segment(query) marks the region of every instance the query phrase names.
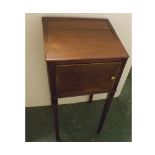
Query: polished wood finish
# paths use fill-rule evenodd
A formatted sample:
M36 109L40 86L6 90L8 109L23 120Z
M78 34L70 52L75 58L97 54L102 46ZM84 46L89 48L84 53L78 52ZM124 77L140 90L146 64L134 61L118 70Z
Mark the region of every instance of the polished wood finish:
M56 136L57 141L60 141L59 130L58 107L58 98L65 97L81 95L89 95L89 102L92 102L93 94L98 93L108 92L107 100L106 99L98 129L98 133L101 131L111 104L114 95L125 65L128 58L128 55L118 36L117 35L108 19L70 18L44 17L42 19L43 27L44 41L45 57L47 65L49 81L49 85L51 94L51 100L55 126Z
M47 68L49 81L51 96L52 109L53 113L54 123L55 127L56 139L58 141L60 140L59 131L59 125L58 121L59 123L58 114L58 101L56 87L56 65L53 63L47 63Z
M125 49L110 25L108 20L107 19L101 20L96 19L91 19L83 20L85 19L56 18L52 19L51 17L48 21L48 18L43 18L44 40L45 48L46 60L51 61L57 61L76 60L85 59L83 60L92 59L90 60L98 59L102 60L107 59L126 58L128 57L127 52L126 54Z
M121 63L119 62L110 62L106 63L99 63L83 64L63 65L58 65L56 69L57 83L57 91L58 97L65 97L81 95L87 95L96 93L107 92L111 90L115 80L111 80L111 77L117 77L120 67Z
M100 133L101 129L102 129L106 118L109 110L112 103L113 97L115 95L116 89L118 85L120 79L124 68L127 60L126 60L122 61L122 62L118 75L118 77L117 77L112 89L111 92L109 92L105 101L105 102L101 116L101 117L97 131L97 133Z
M80 29L85 30L97 30L95 29L101 30L110 29L110 26L108 25L106 20L100 19L86 18L88 19L84 18L72 18L68 17L70 18L64 17L66 18L53 17L51 18L47 17L43 17L43 21L45 21L46 22L48 26L51 31L56 30L82 30Z
M115 92L112 92L108 93L108 94L105 102L101 116L101 121L100 119L99 125L97 131L97 133L101 133L100 132L103 127L107 114L112 103L113 95L114 97Z

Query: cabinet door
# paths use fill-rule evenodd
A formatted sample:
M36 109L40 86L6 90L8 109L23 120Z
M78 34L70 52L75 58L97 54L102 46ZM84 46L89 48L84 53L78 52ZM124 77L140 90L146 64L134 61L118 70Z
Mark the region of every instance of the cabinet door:
M98 93L107 92L111 90L116 79L121 65L121 62L107 62L105 63L101 63L81 64L61 65L57 65L56 70L56 81L57 93L58 97L67 97L72 96L85 95L89 94Z

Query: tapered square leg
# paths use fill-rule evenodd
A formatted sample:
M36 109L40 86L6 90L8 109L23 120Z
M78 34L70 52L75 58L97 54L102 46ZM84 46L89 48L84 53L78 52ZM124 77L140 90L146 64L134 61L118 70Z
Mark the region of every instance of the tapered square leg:
M92 93L89 97L89 101L87 102L92 103L93 95Z
M52 99L52 107L53 113L54 123L56 136L56 140L59 141L60 141L59 130L59 125L58 112L58 100L56 99Z
M108 93L107 97L105 101L105 102L101 116L101 117L97 131L97 133L101 133L100 132L102 129L107 115L111 105L113 97L115 93L116 92L111 92L109 93Z

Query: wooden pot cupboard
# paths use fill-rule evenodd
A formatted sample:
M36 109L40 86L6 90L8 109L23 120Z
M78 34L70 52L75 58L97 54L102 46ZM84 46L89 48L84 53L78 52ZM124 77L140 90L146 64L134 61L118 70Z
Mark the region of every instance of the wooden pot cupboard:
M90 95L89 102L92 102L93 94L98 93L108 93L103 109L97 132L98 134L102 128L108 112L111 105L112 101L114 95L127 60L128 59L128 55L125 49L117 35L108 19L81 18L72 18L42 17L43 31L44 41L45 59L46 61L48 74L52 108L54 116L54 120L56 136L56 140L60 142L59 130L58 107L58 98L69 97L73 96L86 95Z

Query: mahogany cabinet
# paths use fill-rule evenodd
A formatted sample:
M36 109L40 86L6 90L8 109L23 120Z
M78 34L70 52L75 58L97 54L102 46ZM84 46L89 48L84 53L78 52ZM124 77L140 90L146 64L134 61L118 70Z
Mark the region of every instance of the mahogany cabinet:
M127 60L128 59L128 55L125 49L117 35L108 19L74 18L43 17L42 20L43 28L44 42L45 58L47 66L49 80L49 84L51 95L51 100L54 117L55 128L56 134L56 140L59 141L60 140L59 133L58 108L58 98L75 96L82 95L90 95L89 102L92 102L93 94L97 93L101 93L108 92L107 98L104 105L103 110L97 131L99 133L102 128L109 109L118 84Z

